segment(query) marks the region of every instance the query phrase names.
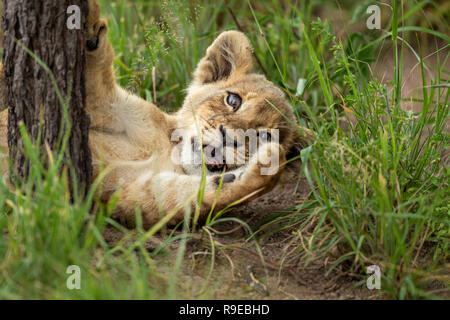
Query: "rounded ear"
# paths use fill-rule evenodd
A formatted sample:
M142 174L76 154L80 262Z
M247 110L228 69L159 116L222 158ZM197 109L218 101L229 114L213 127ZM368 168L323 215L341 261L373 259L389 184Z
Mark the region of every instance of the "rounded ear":
M227 31L219 35L219 36L207 50L206 56L201 59L194 74L194 84L205 84L227 79L238 74L244 74L249 72L253 69L252 56L253 50L249 40L243 33L236 31Z

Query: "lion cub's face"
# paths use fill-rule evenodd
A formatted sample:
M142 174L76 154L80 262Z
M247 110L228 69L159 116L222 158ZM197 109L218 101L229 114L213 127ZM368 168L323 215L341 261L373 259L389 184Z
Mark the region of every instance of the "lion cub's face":
M177 114L179 125L174 140L183 140L179 145L181 150L181 163L187 174L200 174L202 169L201 150L203 148L205 162L208 173L220 172L226 169L231 170L243 166L256 151L259 145L268 142L278 143L285 151L289 151L294 142L295 130L289 122L295 121L292 109L281 90L263 76L252 73L252 50L249 41L241 32L230 31L221 34L208 49L205 57L201 60L195 73L193 82L189 88L183 107Z

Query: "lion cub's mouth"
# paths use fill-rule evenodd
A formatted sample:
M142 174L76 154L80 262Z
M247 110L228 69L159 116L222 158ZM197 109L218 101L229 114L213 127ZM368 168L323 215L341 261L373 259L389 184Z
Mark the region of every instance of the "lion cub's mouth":
M208 162L208 160L205 160L206 167L209 171L214 172L222 171L227 169L227 165L222 163L217 163L217 162L213 160L213 161Z
M222 171L228 169L227 163L224 163L223 154L223 147L215 147L211 145L203 144L202 148L195 137L192 141L192 150L201 158L201 149L203 149L203 153L205 161L206 168L211 172L215 172Z

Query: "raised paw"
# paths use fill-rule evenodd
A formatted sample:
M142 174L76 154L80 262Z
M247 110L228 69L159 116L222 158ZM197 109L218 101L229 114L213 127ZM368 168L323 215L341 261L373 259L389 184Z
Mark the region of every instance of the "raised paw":
M259 148L257 153L251 161L251 162L260 169L260 175L266 175L271 176L276 175L281 171L285 164L286 160L285 152L281 145L277 143L266 143Z
M3 67L3 65L4 64L0 63L0 112L8 108L8 96L7 85Z
M100 7L97 0L89 0L88 4L89 6L89 14L87 20L87 37L86 46L88 51L91 52L96 50L102 46L103 38L105 38L107 33L107 25L105 20L100 19Z
M98 70L98 68L110 67L112 65L114 57L114 52L107 36L108 29L106 20L100 18L100 7L96 0L89 0L89 14L87 20L86 48L87 58L87 69L93 71Z
M101 47L103 38L106 37L107 29L107 25L105 20L99 20L98 22L93 25L92 26L90 30L88 30L88 39L86 42L86 46L88 51L94 51Z

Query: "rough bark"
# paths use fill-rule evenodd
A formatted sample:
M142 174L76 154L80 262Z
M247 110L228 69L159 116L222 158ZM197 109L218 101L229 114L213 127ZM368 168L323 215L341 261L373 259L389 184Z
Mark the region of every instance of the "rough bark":
M85 112L85 35L84 31L88 8L86 0L3 0L4 14L2 24L4 35L4 51L3 58L5 75L7 80L9 109L8 138L10 157L18 175L26 178L30 165L25 158L22 138L19 129L19 124L23 122L33 142L37 142L40 125L42 125L41 146L41 156L46 160L45 142L49 145L52 151L57 152L61 151L61 140L59 136L67 129L65 120L69 119L71 126L70 135L65 153L66 164L71 163L74 169L75 177L79 187L88 185L92 176L91 154L88 145L89 118ZM70 30L67 26L68 15L67 10L70 5L77 5L81 10L81 30ZM58 97L51 75L52 73L57 87L66 103L68 118L64 117L63 107ZM34 57L25 51L23 47L27 48L45 64L52 72L47 72Z

